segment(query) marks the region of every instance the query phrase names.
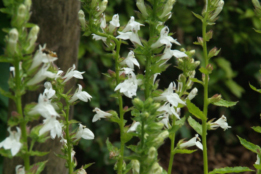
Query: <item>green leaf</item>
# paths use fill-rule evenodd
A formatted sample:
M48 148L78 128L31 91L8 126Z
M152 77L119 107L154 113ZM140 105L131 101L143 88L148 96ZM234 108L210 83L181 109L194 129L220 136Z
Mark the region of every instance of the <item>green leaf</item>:
M13 157L10 150L5 150L4 148L0 148L0 155L5 157L12 158L13 158Z
M50 152L44 152L36 151L33 151L29 152L30 156L44 156L48 154Z
M203 19L204 18L200 15L193 12L192 13L194 16L202 21Z
M89 168L91 165L96 164L94 163L88 163L90 164L86 164L82 167L85 169Z
M231 173L238 173L250 171L254 171L252 170L247 167L243 167L239 166L240 167L227 167L223 168L215 169L212 171L208 173L211 174L216 174Z
M261 165L259 164L255 164L253 165L257 170L261 170Z
M191 117L189 117L188 120L189 124L198 134L202 135L202 126L195 120Z
M107 147L110 152L110 158L117 159L118 159L120 154L120 150L116 147L113 145L112 144L109 140L109 138L107 138L106 143Z
M261 30L255 29L254 28L255 32L260 33L261 33Z
M207 68L202 67L198 69L200 70L199 71L202 73L207 75L211 73L206 69Z
M187 107L190 113L196 117L202 120L205 119L206 119L206 118L203 112L196 106L188 100L186 100Z
M232 68L231 67L231 63L227 60L225 58L219 57L220 58L216 58L215 61L218 65L219 67L223 69L226 73L226 77L230 79L234 77L235 75Z
M79 121L75 120L74 121L73 119L69 121L69 124L81 123Z
M132 134L128 133L127 132L129 128L128 127L124 127L124 134L122 136L121 140L125 143L126 143L131 140L131 138L134 136Z
M45 165L47 162L47 160L45 161L34 164L31 166L30 167L29 172L31 172L33 174L40 174L44 169Z
M190 80L196 83L202 84L203 86L203 82L199 80L196 78L190 78Z
M225 81L225 84L236 97L240 98L243 92L245 91L244 88L243 88L234 81L232 79L228 79L230 80Z
M261 127L260 126L256 126L251 128L253 129L253 130L259 133L261 133Z
M257 88L253 86L249 83L249 85L251 88L253 90L259 93L261 93L261 89L257 89Z
M227 101L222 99L220 101L213 103L214 105L224 107L230 107L235 106L238 102Z
M247 141L244 139L238 136L239 139L241 144L246 148L251 151L255 153L258 153L257 150L261 150L259 146Z
M190 154L196 152L194 151L198 151L196 150L182 149L175 149L174 152L174 154L178 154L176 153L183 154Z

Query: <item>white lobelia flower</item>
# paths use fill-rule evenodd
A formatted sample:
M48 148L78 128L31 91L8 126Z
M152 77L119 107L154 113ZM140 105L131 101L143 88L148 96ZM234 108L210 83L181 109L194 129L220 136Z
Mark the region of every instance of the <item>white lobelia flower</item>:
M170 115L175 115L177 119L180 119L178 112L177 113L173 106L172 107L170 103L165 103L165 104L157 109L157 111L162 112L163 111L169 114Z
M173 93L174 88L175 88L174 86L175 82L171 82L167 90L166 90L158 97L153 98L156 100L161 100L169 102L173 106L177 107L179 103L185 105L186 105L186 103L180 99L179 95L175 93Z
M68 81L69 80L74 77L78 79L83 79L83 78L82 74L86 72L80 72L77 70L75 70L76 67L74 63L73 66L74 67L69 68L67 72L63 78L64 78L64 83Z
M104 13L102 13L102 16L100 20L100 27L102 30L103 32L106 27L106 18L104 17L106 17Z
M160 35L160 37L156 42L151 45L151 48L154 49L159 47L165 44L166 45L170 45L172 43L176 43L174 44L180 45L180 43L175 40L177 39L174 39L170 36L168 36L169 30L170 29L166 26L161 30Z
M196 87L192 89L188 95L186 99L191 100L197 95L198 89Z
M112 116L112 114L105 112L96 107L93 111L93 112L97 112L96 113L93 118L92 121L93 122L95 122L101 119L102 118L106 118Z
M136 22L134 17L132 15L130 19L131 20L129 20L127 25L126 26L126 27L121 31L125 33L126 32L136 30L134 31L139 31L140 30L140 26L144 26L145 25L138 22Z
M132 74L134 70L131 68L122 68L122 72L121 70L119 73L121 76L124 72L125 75L131 75Z
M142 47L142 44L138 35L137 31L135 30L131 31L133 32L129 32L123 33L125 32L120 32L118 31L119 34L121 34L116 37L117 38L125 40L130 40L134 45L135 43L141 45Z
M225 116L223 114L219 119L212 123L210 123L211 127L209 127L213 130L218 129L216 128L221 127L223 130L224 128L224 131L229 128L231 128L231 126L228 126L227 120Z
M57 120L56 121L56 117L52 116L48 118L44 120L43 119L43 124L44 124L42 128L41 128L39 132L39 136L40 136L49 131L50 131L51 138L54 139L55 139L56 135L59 139L59 137L62 137L62 130L63 124L61 123Z
M7 150L9 150L10 148L12 156L15 156L19 151L22 146L22 143L20 143L21 131L22 130L18 127L16 127L17 131L11 131L11 129L9 126L8 129L7 129L10 135L5 140L0 143L0 148L2 148L2 147Z
M134 69L134 65L138 66L139 67L140 67L139 63L135 57L133 50L132 52L131 50L128 54L127 58L122 61L121 63L122 65L126 65L130 68Z
M81 138L89 140L90 139L94 139L94 135L92 131L81 124L79 124L79 128L75 136L76 140L79 140Z
M257 159L255 163L255 164L260 165L260 159L258 153L257 155Z
M71 152L71 160L72 162L76 153L73 149Z
M82 91L82 87L79 83L78 85L79 86L78 88L75 92L74 94L69 101L71 103L77 100L78 99L79 99L85 102L89 102L87 101L89 100L93 97L86 92L87 91Z
M120 27L119 19L119 15L118 14L114 14L116 15L113 15L112 20L110 22L109 28L109 32L111 33L116 29L114 28Z
M25 174L25 167L24 169L23 165L17 165L15 169L16 173L17 174Z
M153 77L153 83L155 83L155 81L158 75L160 75L160 73L155 73Z
M93 35L93 39L97 41L99 40L103 40L101 41L106 42L107 38L105 37L100 36L95 34L91 34Z
M55 81L58 77L59 79L63 73L63 71L62 70L58 70L55 77Z
M128 130L127 133L129 132L133 132L136 131L137 128L140 124L140 122L134 122Z
M56 91L52 89L52 84L49 82L45 82L44 85L45 89L43 93L43 94L47 99L51 99L53 96L54 98L54 96L56 92Z
M45 96L41 94L40 93L38 100L38 104L33 108L32 109L32 110L27 113L30 115L34 115L39 114L45 118L48 118L52 116L57 117L59 117L59 115L55 110L49 99Z
M132 96L136 96L137 88L138 90L138 85L141 84L141 80L140 79L136 79L136 75L134 73L130 73L132 74L128 76L128 80L127 78L124 82L118 84L115 89L114 91L120 90L120 93L122 93L126 96L130 98L132 98Z
M51 54L48 54L45 52L46 48L46 43L43 47L40 45L39 44L39 48L38 50L34 56L33 61L29 69L30 70L31 70L37 67L42 63L50 63L56 61L58 59L55 53Z
M179 147L181 148L185 148L190 147L196 145L199 149L203 150L203 146L200 141L201 141L197 133L195 136L195 137L192 138L188 141L180 144Z
M159 116L159 118L163 118L159 121L162 123L169 129L169 114L165 112L162 116Z
M34 85L46 79L47 78L55 78L56 76L57 75L49 71L47 71L50 65L45 64L34 76L34 77L27 82L27 85L30 86Z

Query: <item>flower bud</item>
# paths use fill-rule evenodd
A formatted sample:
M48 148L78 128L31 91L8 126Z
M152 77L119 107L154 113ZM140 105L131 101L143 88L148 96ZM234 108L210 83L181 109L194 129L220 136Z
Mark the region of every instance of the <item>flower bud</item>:
M211 30L207 32L206 35L206 41L210 41L208 40L212 39L213 34L213 30Z
M98 12L95 16L97 17L101 15L105 10L107 6L108 0L104 0L100 3L99 7Z
M202 74L202 81L205 82L205 74ZM208 75L208 82L210 78Z
M16 174L25 174L25 170L23 166L21 165L17 165L15 169L16 170Z
M154 142L156 147L161 146L159 145L163 144L164 140L169 136L169 132L166 130L164 131L157 136L154 140L153 142Z
M9 53L13 55L16 51L16 49L18 38L19 33L18 32L16 28L14 28L9 31L8 42L8 49Z
M220 51L220 50L217 49L217 47L212 48L209 52L208 57L208 59L209 59L213 57L218 55Z
M103 31L106 27L107 26L106 23L106 18L104 17L106 17L104 13L102 13L100 21L100 27L102 30Z
M199 45L203 46L203 38L201 37L197 37L198 43Z
M132 101L134 106L139 110L142 110L143 108L143 102L138 98L134 98L136 99L132 99L134 100Z
M178 86L177 93L182 92L183 87L183 83L182 82L178 82Z
M78 18L80 22L82 29L85 30L86 23L85 19L85 15L83 11L84 10L79 10L78 14Z
M31 9L32 1L33 0L25 0L24 3L28 11Z
M188 100L192 100L197 94L198 90L195 86L195 89L194 87L192 91L191 89L191 91L187 97Z
M24 23L27 12L27 7L25 5L21 4L18 8L16 21L15 25L18 26L20 26Z
M144 3L144 0L137 0L136 5L144 17L147 18L149 16L147 12L146 7Z
M193 71L189 71L188 74L188 75L190 78L194 78L196 73L196 71L194 69Z
M40 29L38 26L39 25L35 25L30 31L29 36L28 34L28 39L29 45L27 49L27 50L31 50L29 49L33 48L34 45L37 39L38 34Z
M218 102L219 101L223 98L222 97L220 94L217 94L213 95L210 99L209 97L208 102L209 104Z
M210 18L211 21L214 21L215 19L219 14L222 10L224 5L224 1L222 0L220 0L218 3L216 10L214 12Z
M209 74L213 71L213 65L212 64L208 64L206 68L207 69Z
M146 108L151 107L149 106L153 103L153 99L152 98L148 98L145 102L144 104L144 108Z
M98 1L96 0L92 0L91 4L91 8L94 8L98 6Z
M175 0L168 0L164 6L162 14L158 17L161 18L161 19L168 15L171 11L175 2L177 1Z
M148 152L148 159L152 161L152 160L156 158L157 154L157 149L155 147L151 147Z
M190 50L191 57L192 56L194 55L196 51L194 50Z
M152 167L149 173L150 174L162 174L163 170L161 166L156 162L155 162Z
M131 160L132 170L133 174L139 174L140 172L140 164L138 160Z

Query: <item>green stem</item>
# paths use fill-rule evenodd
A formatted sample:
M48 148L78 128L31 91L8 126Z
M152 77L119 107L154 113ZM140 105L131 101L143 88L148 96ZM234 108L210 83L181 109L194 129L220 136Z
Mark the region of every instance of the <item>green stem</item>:
M23 117L22 102L21 88L21 83L20 70L19 66L20 62L18 57L16 57L15 60L15 79L16 83L15 94L15 101L17 109L17 111L22 118ZM28 151L27 137L26 124L27 124L24 118L20 124L22 135L23 148L25 149L25 153L23 154L23 158L24 162L25 170L28 171L30 166L30 157Z
M144 137L145 131L144 126L145 128L145 123L144 119L142 119L141 126L141 148L143 148L144 144Z
M168 174L171 174L173 162L174 160L174 154L175 156L174 151L175 137L176 132L174 132L170 135L171 143L171 148L170 159L168 169ZM176 117L174 115L173 118L172 126L175 126Z
M205 119L202 120L202 134L203 152L204 172L204 174L208 174L208 165L207 148L207 136L206 138L207 132L207 125L206 120L207 122L208 106L208 83L209 75L207 74L205 74L204 85L204 105L203 112L205 116ZM203 21L202 27L203 43L203 51L205 63L205 68L206 68L208 64L207 47L206 38L207 20L208 12L207 12L205 17Z
M70 105L67 101L66 103L67 107L66 108L66 127L65 134L66 132L67 145L68 149L67 152L68 158L67 162L69 170L69 174L73 174L73 164L71 155L72 151L72 146L70 138L69 129L69 113Z

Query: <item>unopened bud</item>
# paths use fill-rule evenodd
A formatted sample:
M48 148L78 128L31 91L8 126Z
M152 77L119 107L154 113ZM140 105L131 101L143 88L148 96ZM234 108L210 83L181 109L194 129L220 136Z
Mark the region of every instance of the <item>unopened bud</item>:
M195 61L194 64L196 67L200 65L200 61Z
M157 147L158 147L163 144L164 140L169 136L169 132L166 130L164 131L157 136L154 140L155 145L154 143L154 145Z
M39 25L35 25L30 31L29 36L28 34L28 39L29 45L27 49L28 50L33 47L37 39L38 34L40 29L38 26Z
M213 57L218 55L220 51L220 50L217 49L217 47L212 48L209 52L208 57L208 59L209 59Z
M178 82L178 86L177 93L178 93L182 92L183 86L183 82Z
M206 35L206 41L210 41L208 40L212 39L213 34L213 30L211 30L207 32Z
M17 165L15 169L16 170L16 174L25 174L25 170L23 166L21 165Z
M28 11L30 10L32 4L32 0L25 0L24 3Z
M184 74L180 74L178 78L179 83L180 82L183 82L183 84L186 80L186 78Z
M211 21L214 21L215 19L219 14L222 10L224 5L224 1L222 0L220 0L218 4L216 9L210 18Z
M207 69L209 74L213 71L213 65L212 64L208 64L206 68Z
M14 28L9 31L8 44L8 50L10 54L11 52L12 56L16 51L16 47L18 39L18 34L19 34L16 28Z
M208 99L208 102L209 104L218 102L219 101L223 98L222 97L220 94L215 94L215 95Z
M162 14L158 17L161 18L161 19L168 15L169 15L169 14L171 11L175 2L177 1L175 0L168 0L166 4L164 6Z
M152 167L149 173L150 174L162 174L163 170L161 166L156 162L155 162Z
M96 0L92 0L91 4L91 8L96 8L98 5L98 1Z
M17 26L21 26L25 21L26 16L27 12L27 7L23 4L21 4L18 8L17 15L14 25Z
M142 110L144 105L143 106L143 102L138 98L136 98L132 100L133 104L138 110Z
M144 108L149 108L152 103L153 103L153 99L152 98L148 98L145 102L144 104Z
M107 6L108 0L103 0L100 4L99 6L98 13L97 12L96 17L100 16L105 10Z
M137 0L136 5L144 17L147 18L148 16L148 15L145 4L144 5L144 0Z
M155 158L157 155L157 149L155 147L151 147L148 152L148 159L152 161L154 158L155 160Z
M190 78L194 78L196 73L196 71L194 69L193 71L189 71L188 74L188 75Z
M131 161L132 169L133 174L139 174L140 172L140 164L138 160L133 160Z
M194 87L192 91L191 89L191 91L187 97L188 100L191 100L197 95L198 91L198 90L195 86L195 89Z
M145 113L142 113L142 117L147 118L151 115L147 112L143 112Z
M192 56L195 54L195 50L190 50L191 57Z
M205 74L202 74L202 81L205 82ZM208 82L210 78L209 77L208 75Z
M102 13L100 21L100 27L103 31L105 29L107 25L106 24L106 17L104 13Z
M82 29L84 30L86 25L85 16L84 12L82 11L84 10L79 10L78 14L78 18L80 22Z
M198 43L199 45L203 46L203 38L201 37L197 37Z
M181 48L180 51L182 52L186 52L185 48Z

